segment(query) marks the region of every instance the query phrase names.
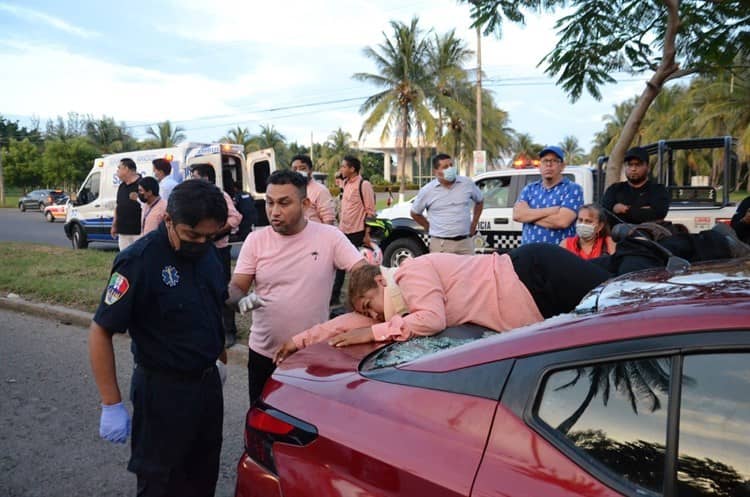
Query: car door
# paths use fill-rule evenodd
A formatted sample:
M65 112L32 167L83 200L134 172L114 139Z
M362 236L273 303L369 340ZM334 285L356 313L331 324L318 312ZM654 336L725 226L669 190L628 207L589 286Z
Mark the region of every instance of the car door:
M509 250L520 245L521 225L513 220L513 205L515 201L513 193L513 176L507 175L482 178L475 181L484 198L484 207L477 227L485 243L485 251L490 252L497 250Z
M522 359L516 362L497 413L482 464L471 496L505 496L544 495L548 497L697 496L750 495L750 439L746 436L750 419L750 335L747 331L708 331L643 338L565 350Z

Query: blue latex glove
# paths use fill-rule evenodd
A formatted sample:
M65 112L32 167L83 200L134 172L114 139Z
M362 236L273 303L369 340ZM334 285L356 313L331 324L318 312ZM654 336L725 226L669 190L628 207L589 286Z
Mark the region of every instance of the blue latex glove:
M99 431L100 437L114 443L126 443L130 432L131 422L129 414L122 402L112 405L106 405L102 404L102 412L100 420L100 426Z

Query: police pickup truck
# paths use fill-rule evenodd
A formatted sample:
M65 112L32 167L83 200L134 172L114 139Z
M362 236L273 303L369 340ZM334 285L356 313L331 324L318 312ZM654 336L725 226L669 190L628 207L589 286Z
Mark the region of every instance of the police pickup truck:
M735 208L729 201L729 184L733 162L737 160L733 150L735 143L731 137L678 140L664 140L643 147L655 158L652 162L654 179L667 186L671 196L671 204L666 220L684 225L691 233L710 228L718 222L728 223ZM478 226L478 235L475 239L477 253L511 250L521 244L522 224L513 220L513 207L525 185L541 179L537 168L524 169L504 169L487 172L473 178L484 197L484 208ZM429 252L427 234L410 216L413 199L378 212L378 217L391 220L392 229L388 237L381 242L384 264L393 267L398 265L406 258L415 257ZM582 166L567 166L563 172L564 177L581 185L585 204L595 202L601 198L604 190L603 173L607 157L599 159L597 168ZM692 166L700 150L723 149L719 178L721 184L714 185L704 184L706 178L693 174ZM709 152L708 157L714 156Z

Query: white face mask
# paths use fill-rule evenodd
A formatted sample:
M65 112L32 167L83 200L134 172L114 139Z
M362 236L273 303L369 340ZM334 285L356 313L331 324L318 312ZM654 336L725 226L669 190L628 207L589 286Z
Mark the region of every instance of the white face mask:
M295 171L306 179L304 180L308 180L309 176L307 171L299 170Z
M455 166L451 166L443 170L443 176L446 181L450 182L454 182L456 179L457 175L457 171Z
M581 239L585 240L589 240L595 237L595 226L589 224L577 223L575 229L576 229L576 233Z

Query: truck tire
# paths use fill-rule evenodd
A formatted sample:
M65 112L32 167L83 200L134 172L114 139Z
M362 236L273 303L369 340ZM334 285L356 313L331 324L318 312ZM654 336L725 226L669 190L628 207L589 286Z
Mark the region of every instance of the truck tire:
M428 251L421 242L409 237L397 238L388 244L384 252L384 265L391 267L398 267L404 259L413 258L423 255Z
M80 225L76 224L72 229L72 233L71 240L73 249L85 249L88 247L88 243L86 235L83 229Z

